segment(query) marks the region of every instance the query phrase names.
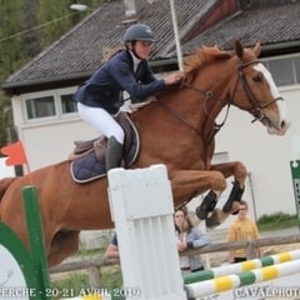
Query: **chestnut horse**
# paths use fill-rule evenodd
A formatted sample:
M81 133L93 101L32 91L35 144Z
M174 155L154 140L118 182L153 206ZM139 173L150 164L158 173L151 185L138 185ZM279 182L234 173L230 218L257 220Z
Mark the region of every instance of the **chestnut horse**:
M131 114L131 119L138 130L140 137L140 151L131 168L141 168L161 163L166 165L171 183L175 206L180 206L195 196L210 190L217 197L226 189L226 177L232 176L238 185L238 195L233 193L233 205L224 211L212 208L207 219L214 220L211 225L218 225L232 212L237 209L247 174L246 168L242 162L232 162L220 164L210 164L215 148L214 137L221 125L216 123L215 119L223 108L233 105L249 113L263 124L270 134L284 135L289 125L286 107L269 72L257 58L260 52L260 46L258 42L253 49L243 47L240 41L235 41L235 53L220 50L216 47L202 47L185 60L184 82L180 85L165 91L158 95L158 100ZM60 163L42 168L22 177L4 179L0 181L1 208L0 213L1 221L7 224L28 244L22 197L22 188L33 183L37 186L41 216L43 225L48 262L50 266L56 265L78 249L78 238L80 230L106 229L114 227L110 213L107 191L107 181L106 177L84 184L75 183L70 174L70 159Z

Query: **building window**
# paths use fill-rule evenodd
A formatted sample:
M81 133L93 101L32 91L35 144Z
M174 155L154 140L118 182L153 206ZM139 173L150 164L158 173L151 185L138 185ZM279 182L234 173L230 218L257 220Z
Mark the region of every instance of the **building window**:
M229 162L229 156L228 152L217 152L215 153L214 154L212 159L212 163L215 164L225 163Z
M286 59L282 58L284 59L269 60L268 65L269 69L273 76L276 85L281 86L291 85L295 84L295 81L293 69L293 63L292 59Z
M54 116L56 115L55 102L54 97L52 96L46 96L48 97L44 97L29 99L27 99L26 102L27 118L30 119L41 118L45 117Z
M74 102L73 95L74 94L65 94L67 95L62 95L60 96L61 100L62 113L64 114L73 113L78 111L77 108L77 104L75 100Z
M294 60L295 69L296 77L296 83L300 84L300 57L295 57Z
M64 89L40 92L24 95L24 102L23 102L25 113L25 117L28 122L43 121L46 119L51 122L55 119L65 119L76 116L78 115L77 102L73 99L74 92L74 88L68 88Z
M273 76L275 82L277 86L284 86L300 84L300 56L298 55L294 55L292 56L282 57L266 59L263 61L265 62L268 69L269 69Z

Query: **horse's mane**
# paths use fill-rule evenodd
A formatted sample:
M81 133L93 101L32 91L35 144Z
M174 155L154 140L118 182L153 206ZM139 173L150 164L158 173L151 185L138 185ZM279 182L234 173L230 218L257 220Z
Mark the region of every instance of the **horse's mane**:
M193 54L185 58L184 63L184 81L190 83L192 82L195 76L197 71L205 66L211 62L223 60L227 60L233 57L232 53L228 51L220 50L217 46L211 47L203 46L196 49ZM171 91L177 90L181 86L176 85L165 90L160 92L156 95L160 98L163 95L167 94Z
M228 51L220 50L217 46L211 47L203 46L199 48L195 50L196 51L184 60L184 71L186 72L186 76L201 68L213 61L230 59L233 55L229 52Z

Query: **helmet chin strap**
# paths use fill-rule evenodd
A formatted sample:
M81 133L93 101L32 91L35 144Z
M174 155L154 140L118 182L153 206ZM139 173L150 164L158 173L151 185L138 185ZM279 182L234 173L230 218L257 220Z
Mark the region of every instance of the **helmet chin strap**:
M131 50L135 57L141 60L143 60L136 52L134 47L133 50Z
M136 53L135 48L134 46L136 41L132 41L130 42L131 46L130 48L128 44L126 44L126 48L132 52L132 53L137 59L142 60L144 60Z

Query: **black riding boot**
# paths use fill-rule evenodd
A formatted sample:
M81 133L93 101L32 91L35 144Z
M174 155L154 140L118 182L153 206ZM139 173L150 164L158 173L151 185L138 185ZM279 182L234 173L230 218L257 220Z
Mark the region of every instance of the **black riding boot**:
M113 136L109 138L108 143L107 149L105 157L106 172L107 172L111 169L120 167L121 161L123 154L123 145L117 141L115 137L113 137Z

